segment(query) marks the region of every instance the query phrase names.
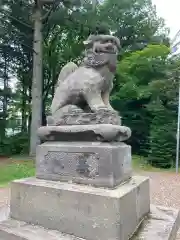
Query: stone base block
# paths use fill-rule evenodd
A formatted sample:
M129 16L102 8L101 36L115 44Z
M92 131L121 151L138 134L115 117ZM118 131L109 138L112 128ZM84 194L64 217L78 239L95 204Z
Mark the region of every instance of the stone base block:
M130 138L131 134L131 131L129 127L109 124L97 124L95 125L76 125L54 126L44 126L39 128L37 133L41 140L44 141L69 141L80 142L78 141L85 142L89 141L96 142L123 142Z
M151 212L142 224L137 232L132 239L133 240L176 240L177 231L180 225L180 215L178 210L161 207L151 206ZM79 238L72 235L64 234L58 231L54 230L46 229L42 227L35 225L31 225L21 221L10 219L1 223L0 224L0 239L5 240L46 240L44 239L51 240L84 240L86 239Z
M136 234L135 233L132 239L133 240L175 240L177 235L177 232L180 226L180 211L175 209L152 205L150 214L147 217L142 223L139 229Z
M42 227L28 224L25 222L10 219L1 223L0 224L0 239L3 240L82 240L84 239L76 238L75 236L67 235L69 234L64 234L58 231L54 230L46 229Z
M149 213L150 209L149 183L149 179L145 177L140 176L136 177L133 177L130 182L112 190L100 188L96 188L88 186L41 180L33 178L15 181L12 183L11 194L11 217L17 220L26 222L32 224L43 226L43 227L55 230L89 240L127 240L132 236L142 219Z
M113 188L126 181L130 179L132 173L131 162L131 147L123 143L116 143L72 142L46 142L45 144L39 145L37 149L36 160L36 177L40 179L49 180L61 181L84 184L92 185L98 187L102 187Z

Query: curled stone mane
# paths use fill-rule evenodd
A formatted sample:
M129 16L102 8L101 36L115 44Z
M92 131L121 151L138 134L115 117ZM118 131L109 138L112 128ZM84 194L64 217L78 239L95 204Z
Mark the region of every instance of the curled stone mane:
M84 59L82 63L82 65L85 65L86 66L95 68L104 66L105 65L108 63L108 57L106 53L97 53L99 54L92 52L89 51L87 55Z

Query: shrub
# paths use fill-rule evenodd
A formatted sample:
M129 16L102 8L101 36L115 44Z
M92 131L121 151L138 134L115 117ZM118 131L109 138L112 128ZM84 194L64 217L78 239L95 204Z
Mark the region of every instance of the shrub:
M151 125L150 135L149 142L150 146L148 159L150 164L156 167L167 168L173 167L174 163L175 163L176 147L176 119L172 111L171 112L166 109L160 108L162 109L156 113L158 113L154 118Z
M4 139L0 141L0 154L3 155L9 156L10 155L23 154L28 153L29 147L29 138L27 133L18 133L18 134L11 136L7 137Z

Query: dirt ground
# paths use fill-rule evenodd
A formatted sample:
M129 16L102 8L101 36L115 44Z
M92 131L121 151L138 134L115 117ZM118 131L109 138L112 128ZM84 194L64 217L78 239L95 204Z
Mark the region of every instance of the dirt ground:
M151 203L159 205L162 205L180 209L180 173L178 174L174 173L170 173L146 172L140 172L142 173L137 173L139 174L147 176L150 178L151 194ZM9 189L7 188L0 188L0 206L4 205L9 203ZM178 234L177 240L180 240L180 231Z

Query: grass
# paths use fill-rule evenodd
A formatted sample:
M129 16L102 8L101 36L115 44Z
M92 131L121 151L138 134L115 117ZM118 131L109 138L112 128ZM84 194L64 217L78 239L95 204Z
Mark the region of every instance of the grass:
M163 170L159 168L155 168L151 166L152 165L146 163L146 159L143 157L134 155L132 161L132 166L135 171L141 171L139 170L152 172L156 171L157 173L158 171L162 171Z
M23 160L19 161L15 160L11 160L6 163L4 162L0 163L0 187L4 187L5 186L12 181L16 179L19 179L34 176L35 174L35 169L34 162L31 160Z
M143 157L134 155L132 160L132 164L133 170L137 172L140 171L156 172L174 172L176 171L175 168L167 168L169 169L161 168L156 168L147 163L145 158ZM179 171L180 173L180 168Z
M0 187L4 187L8 185L12 180L30 177L35 175L35 167L33 159L30 158L25 156L13 156L12 158L8 159L6 160L8 161L0 161ZM155 168L150 165L146 163L146 161L143 157L137 156L133 156L132 162L132 166L135 172L141 171L158 172L175 172L175 169L170 169L164 170L166 169Z

